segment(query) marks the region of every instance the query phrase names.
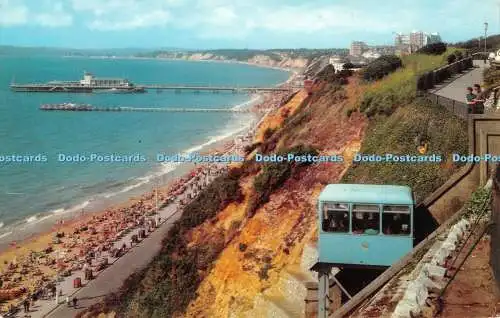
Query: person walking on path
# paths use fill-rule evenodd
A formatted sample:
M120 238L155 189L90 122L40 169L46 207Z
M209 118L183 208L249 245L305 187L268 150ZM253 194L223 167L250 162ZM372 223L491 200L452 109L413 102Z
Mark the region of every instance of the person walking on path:
M474 92L476 95L474 107L474 114L483 114L484 112L484 108L485 96L484 92L479 84L474 84Z
M467 107L469 115L470 113L474 113L474 108L476 96L473 92L473 88L471 87L467 87L467 90L466 99L468 107Z
M75 308L77 308L77 303L78 301L76 297L73 297L72 301L74 309Z
M29 312L30 302L28 298L26 298L23 303L24 308L24 312L27 313Z

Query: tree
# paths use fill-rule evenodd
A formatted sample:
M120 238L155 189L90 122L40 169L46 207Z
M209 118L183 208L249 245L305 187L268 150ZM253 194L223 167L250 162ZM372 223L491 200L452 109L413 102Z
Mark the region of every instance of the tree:
M346 62L348 63L343 64L343 68L344 70L356 68L354 67L356 66L352 63L350 62Z
M436 43L432 43L425 46L421 48L416 52L418 53L432 55L439 55L443 54L446 50L446 44L442 42L438 42Z

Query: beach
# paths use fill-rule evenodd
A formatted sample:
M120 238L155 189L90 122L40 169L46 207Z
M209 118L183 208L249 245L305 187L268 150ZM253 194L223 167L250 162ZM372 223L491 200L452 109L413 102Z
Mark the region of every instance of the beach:
M118 204L113 205L91 213L77 213L65 219L57 219L43 228L43 232L20 241L13 242L0 253L0 259L2 263L0 296L3 301L2 312L19 310L25 298L34 298L40 313L33 312L33 316L42 316L42 309L47 310L56 306L54 292L65 296L76 290L73 286L79 278L83 285L93 279L99 279L99 274L135 246L147 249L153 247L141 246L140 242L155 232L171 217L182 212L183 206L187 204L215 178L228 170L228 163L205 163L203 164L181 164L174 169L162 186L158 186ZM223 136L195 150L201 154L245 156L245 147L253 143L257 123L263 117L257 118L252 123L231 135ZM256 105L246 105L263 116L262 111L269 111L278 107L290 97L290 93L277 92L263 95ZM58 303L65 300L58 298Z

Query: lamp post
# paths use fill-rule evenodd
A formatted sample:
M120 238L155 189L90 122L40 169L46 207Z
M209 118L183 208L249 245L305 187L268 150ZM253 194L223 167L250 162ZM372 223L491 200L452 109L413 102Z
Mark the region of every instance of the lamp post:
M487 50L487 33L488 23L486 22L484 22L484 63L486 63L487 58L486 54Z

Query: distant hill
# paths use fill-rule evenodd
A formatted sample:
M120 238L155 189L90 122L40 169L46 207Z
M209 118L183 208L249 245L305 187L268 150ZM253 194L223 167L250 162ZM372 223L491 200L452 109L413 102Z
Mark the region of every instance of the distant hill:
M335 55L348 56L348 49L308 49L302 48L300 49L274 49L266 50L244 49L226 49L204 50L193 50L189 51L175 50L168 51L162 50L158 50L145 53L136 54L137 57L150 58L162 58L200 61L207 60L244 62L257 65L290 69L303 69L308 65L316 58L327 55Z
M153 50L161 50L167 52L180 49L176 48L160 48L156 49L146 48L120 48L98 49L79 49L69 48L47 47L31 47L9 46L0 46L0 55L10 55L25 56L29 55L54 56L122 56L132 56L143 53L150 52Z
M481 38L481 42L479 44L479 38L476 38L465 41L459 42L450 45L452 46L460 48L468 49L472 51L484 51L484 38ZM500 35L492 35L487 37L486 41L487 49L488 50L500 49Z
M311 49L301 48L299 49L272 49L266 50L244 49L225 49L203 50L191 50L187 51L177 50L158 50L145 53L140 53L135 56L142 57L161 57L182 58L189 59L190 56L203 56L207 59L217 59L243 61L247 61L258 56L265 56L273 60L278 61L282 60L284 56L291 58L305 58L310 60L316 57L324 55L348 55L349 50L341 48L323 49Z

